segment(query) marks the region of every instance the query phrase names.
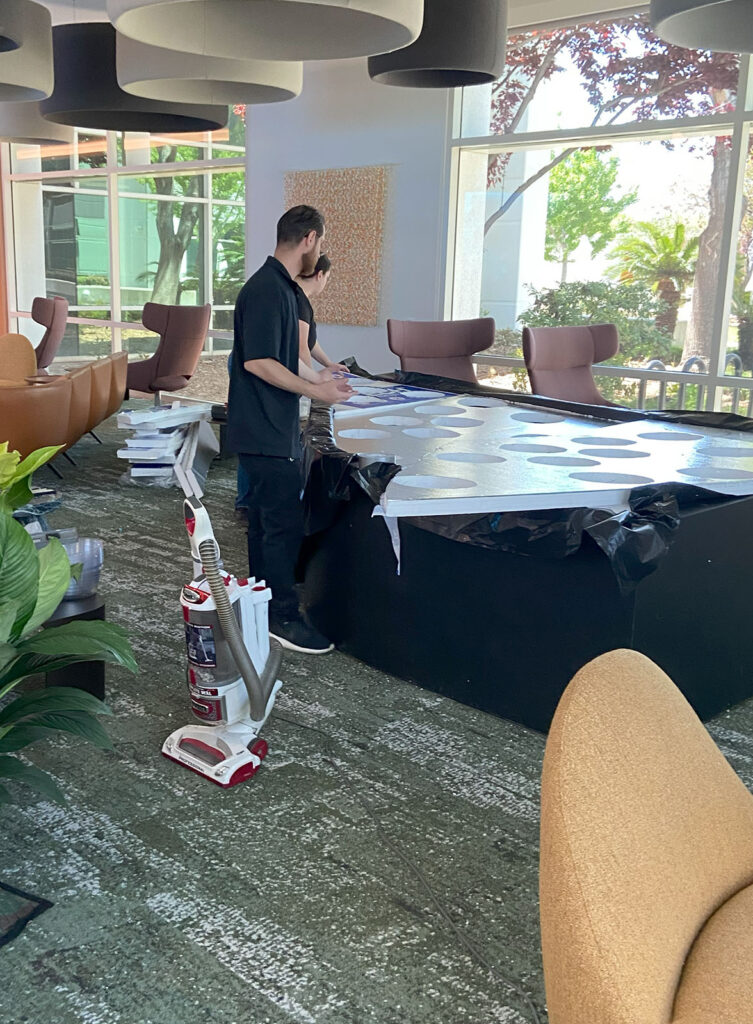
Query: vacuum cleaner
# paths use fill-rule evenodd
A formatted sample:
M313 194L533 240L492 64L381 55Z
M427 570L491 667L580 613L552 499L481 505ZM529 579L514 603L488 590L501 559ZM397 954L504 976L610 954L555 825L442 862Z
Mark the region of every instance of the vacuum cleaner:
M282 683L277 679L283 651L268 635L268 605L272 594L263 581L235 577L224 572L209 516L197 493L185 492L184 515L194 563L194 579L182 588L180 601L184 619L187 654L186 676L193 715L201 724L186 725L169 734L162 747L163 755L227 789L254 776L269 748L260 735Z

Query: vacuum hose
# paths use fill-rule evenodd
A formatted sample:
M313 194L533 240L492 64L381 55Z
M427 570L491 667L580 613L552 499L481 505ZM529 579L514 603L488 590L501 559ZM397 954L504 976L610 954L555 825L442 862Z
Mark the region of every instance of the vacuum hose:
M205 575L215 602L219 622L232 654L247 690L252 718L256 722L265 720L268 701L278 675L282 656L281 648L275 644L272 648L260 678L247 651L237 619L228 596L223 576L219 568L216 545L213 540L207 540L200 543L199 548Z

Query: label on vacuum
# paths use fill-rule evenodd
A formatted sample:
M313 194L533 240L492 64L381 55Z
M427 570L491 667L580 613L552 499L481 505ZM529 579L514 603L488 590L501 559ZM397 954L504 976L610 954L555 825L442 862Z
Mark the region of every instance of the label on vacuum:
M197 625L190 623L185 623L185 630L188 659L193 665L215 667L217 662L215 639L212 625Z

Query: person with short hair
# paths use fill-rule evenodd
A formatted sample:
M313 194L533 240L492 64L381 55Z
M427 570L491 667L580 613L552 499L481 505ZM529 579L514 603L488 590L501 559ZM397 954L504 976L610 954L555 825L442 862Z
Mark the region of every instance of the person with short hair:
M334 646L302 618L295 589L295 567L303 535L303 527L299 399L301 395L333 405L353 393L346 380L328 368L317 372L299 361L300 339L296 277L315 271L325 231L324 217L312 206L296 206L279 218L276 250L242 288L235 305L233 357L230 372L227 435L228 449L237 454L247 480L249 572L271 586L270 632L284 647L306 653L326 653Z
M345 366L332 360L324 351L318 341L317 326L311 299L320 296L324 291L328 283L332 268L331 259L322 252L312 273L300 275L297 280L299 287L298 301L300 340L300 359L310 367L313 367L312 356L321 366L337 371L346 371Z

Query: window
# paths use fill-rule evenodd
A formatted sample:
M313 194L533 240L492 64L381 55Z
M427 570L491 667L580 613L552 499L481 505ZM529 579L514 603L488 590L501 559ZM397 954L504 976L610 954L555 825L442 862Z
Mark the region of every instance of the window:
M493 85L464 90L456 108L454 223L447 311L455 318L494 315L498 339L480 371L507 386L527 387L520 345L521 326L615 321L620 332L621 352L598 382L603 392L617 401L640 406L684 404L731 408L752 398L753 338L753 215L753 159L748 144L753 113L748 87L750 58L679 48L656 38L645 12L530 32L510 37L505 72Z
M245 130L242 107L233 109L228 128L220 132L174 136L76 131L73 145L40 147L21 144L11 146L11 197L13 244L11 301L18 328L36 342L42 331L28 316L35 295L61 295L69 301L69 325L59 353L63 356L89 358L115 349L144 354L153 352L158 339L140 326L144 302L212 304L213 313L207 345L209 351L230 349L232 338L232 308L244 278L245 189Z

